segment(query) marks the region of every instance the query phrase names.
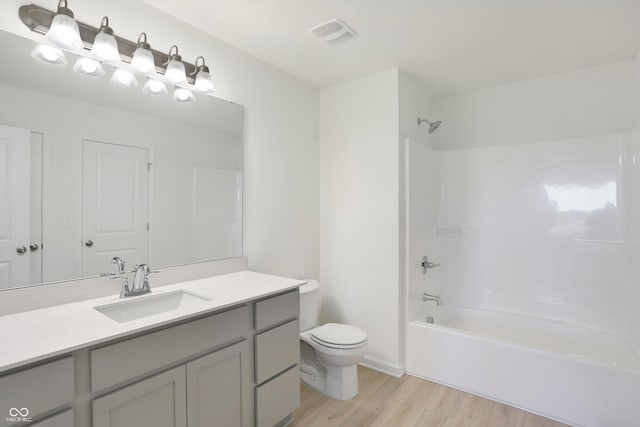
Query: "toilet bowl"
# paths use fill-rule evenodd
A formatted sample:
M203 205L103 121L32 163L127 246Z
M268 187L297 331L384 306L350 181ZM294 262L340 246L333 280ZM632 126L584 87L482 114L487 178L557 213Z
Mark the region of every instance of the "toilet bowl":
M311 280L300 288L301 306L300 304L301 346L300 375L303 382L330 397L340 400L346 400L355 397L358 393L357 363L363 359L367 340L367 333L355 326L335 323L328 323L318 327L317 320L319 308L319 283Z

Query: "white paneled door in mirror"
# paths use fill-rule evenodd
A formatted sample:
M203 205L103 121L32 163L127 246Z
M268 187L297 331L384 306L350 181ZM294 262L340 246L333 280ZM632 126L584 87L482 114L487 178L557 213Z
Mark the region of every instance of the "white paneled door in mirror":
M22 286L30 284L29 216L30 204L30 132L24 129L0 125L0 289L16 286Z
M147 262L148 244L149 170L149 153L148 149L84 140L83 145L82 210L82 276L93 276L112 270L111 259L117 255L132 268L136 265Z

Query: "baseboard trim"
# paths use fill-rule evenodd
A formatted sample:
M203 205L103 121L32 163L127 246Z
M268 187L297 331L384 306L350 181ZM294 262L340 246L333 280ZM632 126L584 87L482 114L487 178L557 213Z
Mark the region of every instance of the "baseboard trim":
M359 364L363 366L398 378L402 377L405 373L404 369L401 366L390 363L374 357L369 356L365 356L363 360Z

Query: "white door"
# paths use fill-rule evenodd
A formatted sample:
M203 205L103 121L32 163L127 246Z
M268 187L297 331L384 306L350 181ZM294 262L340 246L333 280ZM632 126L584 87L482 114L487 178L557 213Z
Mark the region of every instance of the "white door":
M113 257L117 256L124 260L130 270L137 264L147 262L148 236L148 208L149 154L147 149L84 140L83 145L82 211L82 276L94 276L102 273L113 272L113 267L110 262Z
M4 126L0 125L0 289L30 284L29 241L30 236L29 232L30 214L29 204L30 200L30 130Z

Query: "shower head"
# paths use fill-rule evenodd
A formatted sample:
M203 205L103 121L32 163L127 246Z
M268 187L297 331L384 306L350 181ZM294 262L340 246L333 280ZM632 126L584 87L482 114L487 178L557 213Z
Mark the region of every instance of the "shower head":
M437 121L432 122L427 119L423 119L418 117L417 120L417 124L419 125L423 123L427 123L429 126L428 134L429 132L429 134L433 133L441 124L443 122L439 120Z

